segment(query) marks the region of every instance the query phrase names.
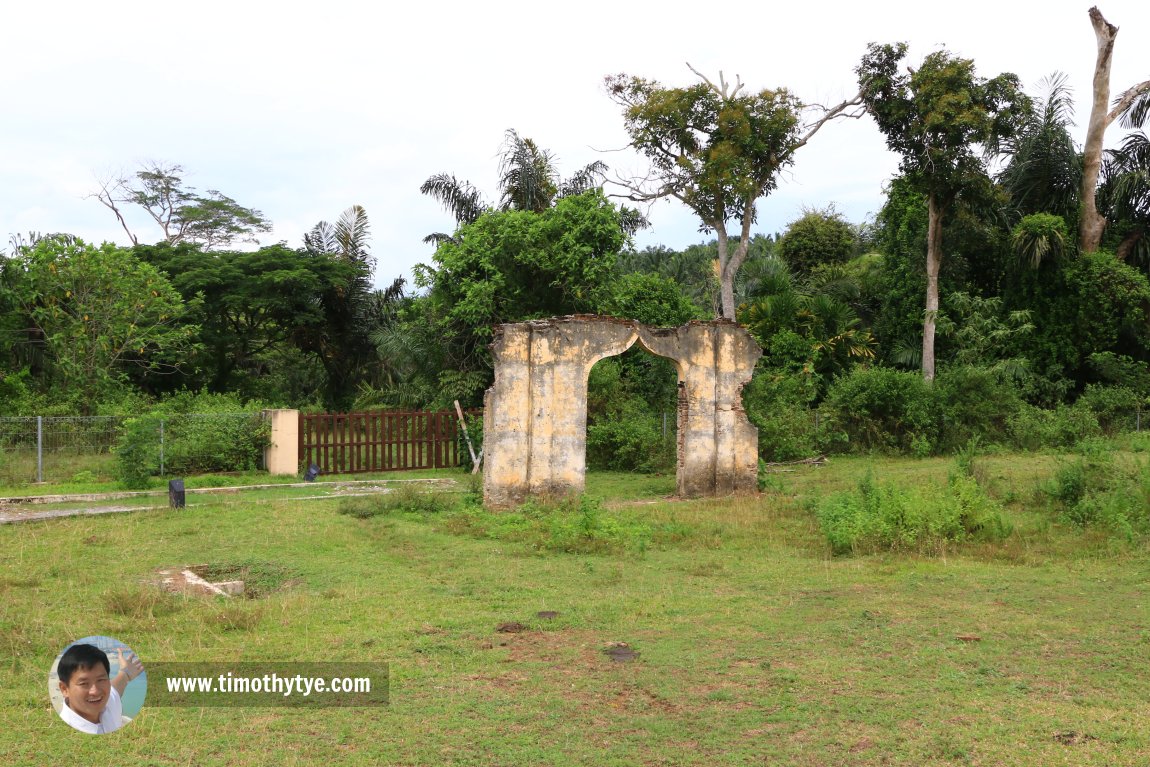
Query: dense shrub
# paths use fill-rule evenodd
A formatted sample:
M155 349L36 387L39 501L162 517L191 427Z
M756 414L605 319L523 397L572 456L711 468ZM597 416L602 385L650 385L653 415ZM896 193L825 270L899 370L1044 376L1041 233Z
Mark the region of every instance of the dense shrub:
M648 473L666 470L674 465L675 442L669 435L667 439L663 439L661 419L659 415L634 409L615 419L608 419L589 425L587 432L587 463L590 468L600 470L635 471Z
M918 454L930 454L938 438L939 409L932 391L920 374L883 367L854 368L850 373L839 377L831 384L821 409L826 419L826 427L832 434L829 439L839 438L847 449L859 451L877 450L914 452Z
M1042 485L1042 490L1052 501L1055 509L1064 520L1080 527L1100 527L1122 538L1131 539L1137 534L1150 533L1150 465L1140 462L1133 465L1118 466L1107 451L1088 451L1086 455L1060 465L1049 480Z
M956 475L951 478L944 492L927 494L893 485L879 484L868 474L854 491L835 494L825 499L817 509L818 519L834 553L869 553L893 550L929 553L942 550L948 542L972 540L999 540L1010 534L1011 528L1002 515L1002 508L968 476Z
M1006 440L1008 420L1017 413L1022 403L1016 387L997 372L983 367L960 366L944 369L936 379L933 389L943 416L937 449L948 452L957 449L976 438L983 443L1000 442Z
M767 461L783 461L804 458L818 454L822 448L816 413L809 406L813 388L808 377L770 369L758 371L743 390L743 405L748 418L758 431L759 457Z
M257 412L244 414L224 413L191 414L171 417L165 421L165 471L175 474L191 474L227 471L244 471L256 469L262 459L263 450L269 445L270 424Z
M233 396L185 393L167 400L147 413L127 421L115 449L117 457L117 477L126 487L146 487L150 477L163 471L167 474L192 474L222 471L243 471L257 468L270 437L270 423L262 418L258 403L243 404Z
M670 361L634 349L622 356L602 360L591 369L588 386L587 464L592 469L650 472L667 470L675 464L675 440L671 432L663 437L663 412L674 414L676 391L676 377Z
M1035 450L1047 448L1072 447L1084 439L1100 435L1101 431L1095 414L1083 403L1077 403L1073 406L1060 405L1053 410L1046 410L1024 404L1008 421L1007 430L1013 444L1020 449Z
M161 416L150 414L126 420L115 448L116 458L115 474L121 485L132 490L145 489L150 483L151 477L159 471L160 463L160 440L159 435Z
M1095 416L1102 432L1108 435L1133 428L1135 423L1135 413L1141 406L1143 398L1134 390L1125 386L1106 386L1091 384L1086 387L1078 402L1089 409Z

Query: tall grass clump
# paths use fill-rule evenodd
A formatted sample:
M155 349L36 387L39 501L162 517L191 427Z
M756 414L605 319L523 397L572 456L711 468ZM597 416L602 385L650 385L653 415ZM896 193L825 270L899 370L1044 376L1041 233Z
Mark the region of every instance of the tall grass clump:
M397 513L439 514L454 509L458 500L450 494L437 490L426 490L413 483L403 485L393 491L361 496L346 497L340 501L337 512L341 514L363 519Z
M869 473L859 483L855 490L831 495L817 507L817 517L834 554L861 554L885 551L903 551L923 553L937 553L943 551L948 543L1001 540L1010 534L1011 526L1004 518L1001 506L987 495L973 478L958 473L952 476L943 492L928 493L877 482Z
M1118 465L1108 453L1100 451L1088 451L1085 455L1063 462L1040 488L1041 493L1047 497L1054 510L1064 521L1081 528L1098 528L1109 531L1114 536L1131 541L1138 536L1150 533L1150 463L1136 461L1131 464Z

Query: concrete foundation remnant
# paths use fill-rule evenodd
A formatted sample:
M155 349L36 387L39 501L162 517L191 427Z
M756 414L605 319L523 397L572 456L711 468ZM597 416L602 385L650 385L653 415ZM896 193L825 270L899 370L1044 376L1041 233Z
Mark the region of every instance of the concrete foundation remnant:
M648 328L635 321L608 317L580 315L499 325L492 346L495 365L495 382L485 395L484 424L484 500L489 506L504 507L520 503L529 496L579 493L585 488L587 387L590 370L601 359L623 353L637 341L647 351L674 361L679 379L677 470L677 492L683 497L700 497L754 492L757 484L757 431L748 421L741 405L741 389L750 379L762 349L744 329L730 321L692 322L677 328Z

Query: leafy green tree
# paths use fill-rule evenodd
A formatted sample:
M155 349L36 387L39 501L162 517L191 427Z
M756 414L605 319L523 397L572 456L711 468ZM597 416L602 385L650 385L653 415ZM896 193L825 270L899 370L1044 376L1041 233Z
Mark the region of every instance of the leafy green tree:
M705 316L719 315L718 244L716 238L707 242L693 244L681 251L661 246L649 246L641 251L625 251L620 258L620 267L623 272L641 272L657 274L676 282L682 291ZM763 264L774 254L778 239L776 235L754 234L749 242L747 258L735 281L734 290L737 305L755 291Z
M1026 395L1029 400L1045 406L1053 406L1098 377L1090 361L1097 354L1108 353L1139 362L1150 361L1150 284L1145 275L1105 250L1090 254L1081 254L1057 268L1043 266L1039 272L1031 270L1020 294L1023 300L1011 296L1011 304L1028 309L1035 329L1013 353L1030 359L1032 376L1025 381Z
M699 75L703 82L687 88L666 88L656 81L620 74L604 79L608 94L623 110L624 123L634 149L648 158L653 170L643 178L619 180L629 200L647 202L669 197L680 201L700 217L703 231L716 233L722 318L736 317L735 278L746 259L757 212L757 201L777 187L779 171L793 163L794 155L828 121L862 102L857 97L826 111L816 122L803 126L803 104L785 88L743 94L743 82L727 83L721 75L718 85ZM732 248L727 227L730 221L739 222L739 234Z
M1006 377L1022 378L1029 372L1029 361L1019 353L1035 328L1031 320L1031 312L1027 310L1006 311L1000 297L984 298L957 290L946 297L946 312L939 315L940 334L950 336L953 362L961 366L983 368Z
M935 374L935 326L939 303L938 275L942 260L942 222L960 196L984 192L989 185L982 159L975 149L997 147L1016 133L1030 109L1030 100L1021 92L1016 75L1003 74L989 80L975 76L973 61L942 51L929 54L918 69L905 74L898 68L906 53L906 44L882 45L871 43L857 70L866 107L887 139L888 147L902 156L901 170L908 183L926 198L928 217L926 252L926 304L923 324L922 371L925 380L932 381Z
M834 376L846 370L854 363L872 360L875 356L874 339L851 306L835 293L842 290L845 274L837 284L829 281L820 283L796 277L779 259L770 279L764 281L756 298L740 307L739 319L768 352L773 348L773 337L782 334L803 339L806 346L802 367L806 373L818 376L820 389ZM772 353L767 353L768 363L772 362Z
M818 264L843 264L855 254L858 243L858 230L831 206L821 210L805 210L802 216L789 224L779 243L779 254L793 270L799 273L807 273Z
M139 244L138 238L129 227L123 206L130 205L140 208L161 228L164 242L171 244L190 243L200 244L206 251L240 242L256 242L255 233L271 231L271 223L257 210L240 205L233 199L216 190L209 190L202 196L182 180L183 168L179 165L152 162L147 164L132 177L122 176L103 182L100 189L93 196L112 211L134 245Z
M1058 260L1067 249L1068 235L1065 219L1057 215L1046 213L1033 213L1022 218L1012 231L1011 236L1012 247L1021 262L1033 269L1038 269L1045 260Z
M122 390L128 369L138 367L152 374L173 374L191 342L197 328L181 323L186 308L179 294L157 269L113 245L91 246L80 240L48 237L31 247L21 248L13 257L19 278L11 285L13 301L28 323L24 343L41 345L49 362L51 386L68 392L78 408L86 414L104 397Z
M187 368L167 388L207 389L213 393L235 392L248 399L259 398L298 405L323 392L326 378L322 365L316 369L309 360L301 357L298 346L325 332L327 318L320 297L343 290L360 275L356 266L333 256L317 255L280 244L249 251L216 251L207 255L197 246L160 244L134 247L132 254L161 270L191 307L184 320L198 327L198 345L189 356ZM156 381L140 382L156 392Z
M432 324L435 333L446 345L445 370L461 374L477 372L459 398L474 403L490 380L491 362L487 348L496 324L564 314L595 312L600 309L604 289L617 275L617 257L626 240L620 225L620 212L598 190L558 200L555 206L538 213L516 210L486 213L472 223L461 226L452 239L441 242L436 251L433 265L416 266L416 285L427 290L428 307L421 320Z
M336 223L320 222L304 238L305 249L313 258L330 259L343 267L347 279L324 287L317 300L324 318L323 325L295 337L300 348L315 355L325 370L327 382L325 400L328 408L343 409L349 407L359 386L378 377L380 366L373 334L387 319L391 305L402 298L405 280L397 278L387 290L374 291L372 280L374 261L370 255L370 223L363 207L356 205L344 211Z
M607 295L598 301L598 310L609 315L636 320L647 325L657 327L676 327L693 319L700 319L698 310L676 282L658 274L642 273L630 273L612 281L605 291Z

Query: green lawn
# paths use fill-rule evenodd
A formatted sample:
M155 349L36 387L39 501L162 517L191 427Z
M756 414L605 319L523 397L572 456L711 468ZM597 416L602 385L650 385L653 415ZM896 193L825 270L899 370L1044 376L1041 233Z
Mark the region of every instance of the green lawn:
M589 476L588 492L606 499L599 521L624 543L596 553L567 553L548 546L548 516L502 516L457 510L458 493L421 512L394 510L364 520L336 512L345 500L293 500L262 492L210 499L183 511L163 510L0 526L0 764L233 765L562 765L828 765L1142 765L1150 751L1150 547L1061 525L1041 503L1036 485L1063 460L1056 456L1001 455L980 459L985 484L1005 502L1016 531L1005 543L957 546L932 559L893 554L832 558L810 509L815 498L851 486L870 469L882 480L942 487L953 461L847 458L776 474L775 491L753 499L668 502L675 478L614 474ZM88 634L108 634L131 644L144 662L190 660L387 661L391 668L391 705L375 709L145 709L124 731L96 739L73 732L53 715L45 692L48 664L67 641ZM229 601L161 596L145 583L157 569L178 564L242 562L279 574L279 587L260 598ZM639 654L633 662L615 662L603 651L623 642ZM520 634L495 631L505 621L525 624Z

